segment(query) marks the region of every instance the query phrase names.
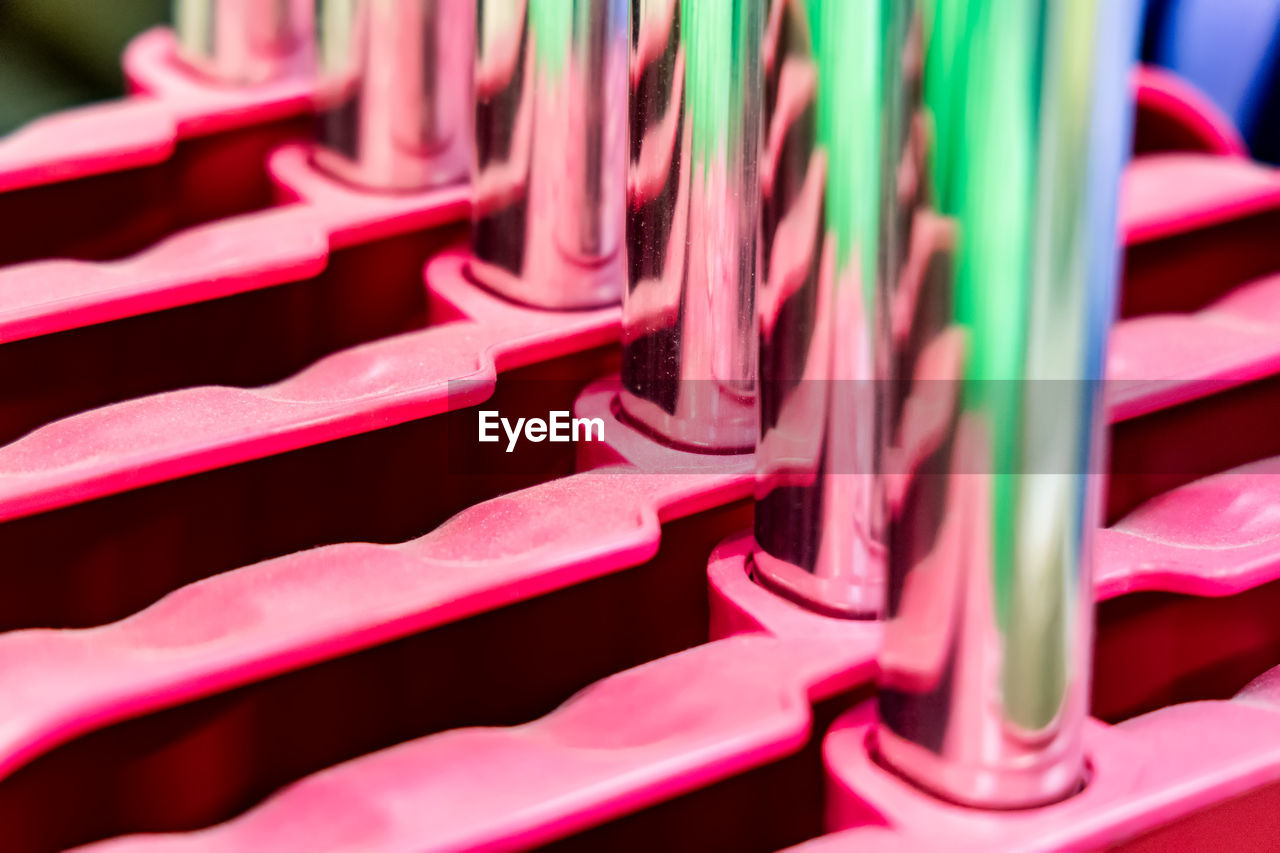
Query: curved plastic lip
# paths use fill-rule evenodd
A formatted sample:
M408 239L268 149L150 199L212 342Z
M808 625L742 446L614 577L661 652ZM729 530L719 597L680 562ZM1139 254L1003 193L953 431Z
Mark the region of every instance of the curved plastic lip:
M1137 109L1158 114L1172 122L1198 142L1205 153L1236 157L1248 157L1248 149L1241 135L1228 116L1219 109L1209 98L1184 79L1159 67L1143 65L1134 70L1133 79Z
M439 256L428 266L427 283L430 298L449 307L461 319L340 351L280 382L258 388L196 387L135 399L84 412L44 426L0 449L0 521L28 515L396 424L477 402L491 393L499 372L612 343L619 335L618 308L578 312L551 312L521 307L474 287L461 274L465 256L455 252ZM452 383L474 380L476 400L449 393ZM422 352L434 353L424 362Z
M595 466L603 460L628 462L639 473L674 473L722 472L736 475L747 492L751 490L755 475L755 462L753 453L726 453L706 452L700 448L677 446L626 415L620 403L622 384L617 374L592 382L579 396L574 405L575 416L601 419L606 422L604 446L579 445L579 470Z
M196 833L128 837L104 844L104 849L148 850L180 840L194 850L250 850L268 847L320 848L340 830L347 845L372 853L405 849L404 839L420 850L523 849L556 839L796 753L812 735L811 697L817 683L844 666L846 655L835 643L756 634L716 640L606 677L581 691L550 714L518 726L469 728L421 738L340 764L302 780L238 818ZM361 824L348 815L380 813L384 820ZM483 751L486 771L477 775L474 754ZM383 809L384 803L414 803L412 808ZM318 807L327 792L329 806Z
M194 834L129 838L127 849L146 850L181 837L217 849L248 849L290 815L311 812L316 798L346 789L353 811L388 800L432 803L430 807L396 811L359 843L376 852L385 838L433 838L441 847L540 844L794 753L810 723L808 704L861 684L873 676L879 626L823 617L772 596L746 577L751 538L743 536L722 544L709 564L713 628L711 642L608 677L590 686L545 717L514 727L462 729L424 737L323 770L225 824ZM1227 798L1244 785L1280 778L1280 749L1259 756L1248 744L1276 725L1266 679L1238 702L1193 703L1164 709L1113 728L1091 720L1084 731L1090 757L1085 789L1068 800L1011 813L974 810L930 797L879 766L869 746L872 712L866 704L842 717L824 740L834 826L857 825L867 816L856 804L867 801L890 820L882 825L819 838L802 849L861 850L866 832L893 835L904 849L934 850L945 834L948 849L989 849L994 834L1008 841L1051 838L1057 843L1114 841ZM489 765L512 766L496 803L467 787L476 748L483 748ZM329 832L322 821L297 823L290 838L300 844ZM616 714L622 697L626 708L653 706L647 714ZM1215 731L1213 750L1200 748L1206 727ZM1187 744L1183 751L1169 749L1170 742ZM514 770L536 765L536 775ZM1239 735L1223 731L1242 725Z
M828 828L834 833L793 849L827 853L863 850L878 835L893 836L896 851L935 851L944 837L946 850L1024 849L1017 844L1036 842L1036 849L1095 849L1224 801L1244 790L1280 780L1280 749L1272 736L1280 719L1280 667L1255 680L1232 701L1193 702L1172 706L1111 726L1089 719L1084 734L1089 773L1081 793L1042 807L1006 812L977 809L931 796L882 765L874 752L875 709L869 702L844 714L827 734L823 746L829 789ZM744 534L721 545L707 569L711 588L713 637L760 630L778 637L824 637L847 649L862 648L863 661L845 673L855 684L873 678L882 622L856 622L823 616L777 596L752 581L748 572L751 537ZM1271 542L1269 564L1265 568L1253 553L1233 567L1198 564L1201 551L1178 562L1164 562L1159 576L1149 572L1142 540L1120 549L1101 544L1096 594L1099 601L1147 589L1171 589L1193 595L1226 595L1261 586L1280 577L1280 539ZM1273 746L1265 750L1255 749L1260 738Z
M1235 219L1240 219L1280 208L1280 171L1245 159L1192 152L1165 152L1146 155L1131 161L1122 181L1120 221L1124 244L1130 246L1171 237Z
M397 545L339 544L276 558L182 587L149 607L118 622L83 630L25 630L0 634L0 666L5 682L23 687L0 698L5 724L0 729L0 776L10 773L55 745L118 720L144 714L484 612L642 563L658 553L662 520L690 515L746 496L750 484L732 471L639 476L624 465L582 472L471 507L421 538ZM563 523L547 528L548 506L554 506Z
M124 53L123 66L133 94L119 100L66 110L41 118L0 139L0 191L11 191L157 164L170 158L178 141L306 114L312 110L315 83L307 76L296 76L258 85L229 86L212 81L177 60L174 32L161 26L135 37Z
M660 521L747 497L751 478L733 470L655 475L636 471L626 462L584 472L471 508L424 538L398 546L339 545L279 558L193 584L126 620L86 631L26 631L0 636L0 663L40 677L9 697L9 741L2 762L9 772L60 742L119 719L171 705L490 609L646 560L657 554ZM873 678L882 624L825 617L773 594L749 578L750 535L723 542L708 563L712 640L747 633L811 644L797 660L823 661L802 674L794 689L811 701L849 690ZM744 745L690 759L687 741L680 741L682 760L674 765L642 750L631 749L626 782L612 781L604 804L621 811L648 803L656 791L671 792L705 782L729 766L744 770L754 760ZM424 749L424 767L445 770L452 765L435 763L435 744L459 736L455 731L395 749ZM1141 564L1141 557L1102 549L1102 575ZM575 764L588 731L570 727L567 753L552 764L566 770ZM603 383L587 393L579 414L606 407L616 386ZM581 813L572 809L543 817L520 831L555 833L557 822ZM549 504L560 508L559 536L548 545L543 517ZM340 767L355 780L378 765L380 753ZM618 453L643 460L642 437L627 436L618 442ZM1269 574L1248 579L1255 586L1280 576L1280 553L1275 553ZM474 534L476 529L492 531L495 512L504 519L499 540ZM1098 759L1094 730L1113 731L1093 722L1088 739L1097 767L1113 766ZM253 625L227 621L226 613L261 613ZM735 691L712 691L727 705L738 707ZM567 797L582 805L585 789L570 785ZM297 607L298 589L312 590L307 606ZM934 809L933 800L904 785L915 799ZM1101 598L1120 593L1119 587L1099 585ZM287 601L287 618L278 619L274 603ZM598 791L600 779L592 775L581 784ZM527 793L541 809L545 790ZM789 680L801 670L788 664L783 670ZM843 778L843 764L833 763L836 782ZM520 545L525 536L537 538L538 547ZM799 715L793 724L802 728L808 716ZM756 650L742 659L759 660Z
M1270 311L1271 304L1280 309L1280 278L1268 277L1238 287L1219 300L1196 312L1146 315L1119 320L1114 327L1108 361L1107 402L1113 424L1217 394L1274 375L1280 368L1280 311Z
M1280 749L1273 734L1280 719L1280 707L1239 698L1235 700L1193 702L1167 707L1111 727L1090 719L1083 732L1090 766L1087 783L1077 795L1046 806L1017 812L984 812L925 795L876 762L873 752L874 709L865 704L839 718L824 740L823 752L828 775L830 835L790 849L807 853L835 853L864 850L870 838L892 837L894 851L933 851L945 840L946 850L1102 849L1173 823L1184 817L1280 779ZM868 824L867 814L877 815L877 826Z
M330 178L310 165L307 147L286 144L272 153L266 166L283 203L267 209L221 219L183 230L132 256L116 261L40 260L0 268L0 341L10 342L215 299L312 277L327 267L330 250L463 220L469 208L468 188L455 184L409 194L368 193Z

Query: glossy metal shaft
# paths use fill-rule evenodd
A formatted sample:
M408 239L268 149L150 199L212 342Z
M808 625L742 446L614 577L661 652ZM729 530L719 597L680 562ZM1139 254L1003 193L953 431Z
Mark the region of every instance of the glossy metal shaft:
M626 0L480 0L476 62L475 121L476 143L473 169L472 274L483 284L515 300L546 308L575 308L615 303L620 299L624 280L625 248L623 244L626 174L626 75L628 10Z
M1092 632L1091 533L1100 520L1098 501L1104 445L1100 382L1117 281L1116 197L1119 171L1128 147L1126 83L1137 5L1133 0L915 0L896 95L907 103L893 190L902 205L897 227L904 260L888 279L891 347L898 378L888 409L885 492L888 511L888 616L881 659L879 753L899 773L947 799L988 808L1028 807L1071 795L1083 781L1082 725L1088 709Z
M901 27L893 27L893 0L771 0L764 38L766 125L760 180L763 203L763 266L757 304L760 363L761 422L757 458L754 573L757 580L826 613L863 617L878 615L884 599L883 506L876 453L884 356L880 333L884 237L892 205L882 200L881 152L885 133L896 128L882 101L885 58L901 56Z
M764 0L653 0L639 4L632 22L631 83L631 134L627 224L628 280L623 315L622 407L628 416L675 444L713 450L745 450L753 447L756 432L754 291L759 254L759 163L762 91L760 57Z
M203 74L226 83L243 84L263 83L311 70L314 0L173 0L173 18L180 58Z
M471 82L475 0L319 0L318 38L321 70L320 139L315 162L350 183L376 190L414 190L466 180L471 150Z

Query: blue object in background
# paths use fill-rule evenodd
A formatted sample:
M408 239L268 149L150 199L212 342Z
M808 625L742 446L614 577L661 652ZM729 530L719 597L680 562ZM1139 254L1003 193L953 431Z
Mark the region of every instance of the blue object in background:
M1257 157L1280 163L1280 0L1148 0L1144 59L1179 74L1205 93L1232 119Z

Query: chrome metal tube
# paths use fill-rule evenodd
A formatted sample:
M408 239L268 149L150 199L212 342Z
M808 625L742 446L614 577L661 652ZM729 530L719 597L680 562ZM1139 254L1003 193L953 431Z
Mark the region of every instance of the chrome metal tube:
M179 58L202 74L222 82L243 85L265 83L295 74L311 72L313 59L312 42L314 0L173 0L172 12Z
M904 204L898 225L906 259L887 281L892 357L899 379L888 407L885 492L889 519L887 622L881 660L879 755L902 775L946 799L986 808L1026 808L1069 796L1083 784L1082 725L1088 711L1092 633L1091 533L1098 523L1105 442L1100 383L1117 279L1116 197L1119 172L1128 148L1127 76L1137 18L1137 0L915 0L896 95L908 104L893 190Z
M627 0L480 0L476 65L471 274L482 284L514 300L545 308L580 308L615 303L621 298L625 271L626 104Z
M753 573L758 581L825 613L857 617L878 616L884 599L883 506L877 456L881 383L886 368L880 329L885 238L881 235L893 206L882 198L881 153L887 134L898 127L882 97L885 57L901 57L901 27L894 27L892 0L771 0L765 32L766 129L760 181L763 204L763 268L757 297L761 408L757 468Z
M750 450L756 431L756 359L753 306L759 251L759 164L762 90L760 55L764 0L654 0L640 4L632 25L631 82L631 131L627 228L628 280L623 312L622 408L628 416L669 441L682 446L721 451Z
M472 51L475 28L475 0L319 0L318 38L320 67L320 140L315 155L316 164L345 181L374 190L417 190L466 180L470 162Z

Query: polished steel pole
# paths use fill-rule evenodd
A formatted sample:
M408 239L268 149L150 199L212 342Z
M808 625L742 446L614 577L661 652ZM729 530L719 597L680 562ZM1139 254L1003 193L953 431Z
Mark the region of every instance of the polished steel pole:
M622 413L666 442L691 449L722 452L751 450L756 434L756 352L753 302L759 258L759 165L763 94L760 58L765 0L655 0L637 5L633 20L629 70L631 131L627 207L627 291L623 309Z
M899 127L884 96L887 60L901 57L903 43L890 0L771 0L764 37L765 137L760 180L763 210L763 263L757 300L761 409L757 464L753 574L758 581L820 612L849 617L877 617L884 602L883 505L878 446L885 368L882 293L890 243L882 232L893 223L892 174L883 175L882 162L894 144L886 135Z
M318 0L317 36L320 71L320 137L314 160L319 166L347 182L369 189L410 191L467 180L471 153L471 102L472 54L475 26L475 0Z
M246 85L270 82L295 74L309 73L312 69L312 37L314 0L173 0L172 12L179 58L199 72L221 82Z
M899 85L887 95L905 104L893 192L909 205L900 212L904 262L889 274L888 314L895 379L885 435L888 587L876 747L885 762L911 781L949 800L986 808L1026 808L1069 796L1084 783L1083 725L1089 706L1093 606L1091 542L1098 523L1105 450L1101 381L1118 271L1116 208L1118 176L1129 146L1127 79L1137 13L1135 0L914 0L909 9Z
M626 180L628 3L624 0L480 0L475 71L475 155L472 170L473 193L471 273L480 283L514 300L540 307L563 309L604 305L620 301L625 279L624 225Z

